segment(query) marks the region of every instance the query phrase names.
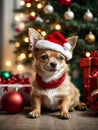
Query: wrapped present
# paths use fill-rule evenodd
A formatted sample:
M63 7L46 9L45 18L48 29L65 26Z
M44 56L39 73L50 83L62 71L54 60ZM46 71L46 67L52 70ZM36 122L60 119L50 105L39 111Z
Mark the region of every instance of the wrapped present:
M92 92L89 99L89 105L92 109L93 110L97 113L98 113L98 89L96 89L93 91Z
M96 71L95 69L89 77L90 90L90 94L91 93L95 90L98 89L98 70L96 68Z
M83 76L84 80L84 84L83 93L83 98L85 102L88 102L88 99L91 93L95 88L92 86L97 86L97 75L95 78L95 74L96 76L98 72L98 52L94 51L95 52L92 52L90 57L81 59L80 62L80 67L82 67L84 72L84 78Z
M25 74L21 75L20 74L16 74L12 76L7 78L8 77L5 78L1 76L0 77L0 101L1 103L2 96L7 92L12 91L16 91L17 88L18 90L24 97L25 101L25 105L29 105L30 103L29 98L31 87L32 87L31 84L30 76L29 76Z
M98 69L98 52L94 51L96 52L91 53L91 56L87 58L82 58L80 61L80 67L82 67L84 71L84 78L88 78L91 73L94 72L95 69Z

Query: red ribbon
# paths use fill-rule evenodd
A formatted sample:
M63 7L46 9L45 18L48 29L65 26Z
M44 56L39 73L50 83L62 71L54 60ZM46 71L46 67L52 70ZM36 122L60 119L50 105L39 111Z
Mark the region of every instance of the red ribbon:
M89 77L98 77L98 68L97 68L94 70L93 71Z
M98 57L98 53L95 49L95 51L91 52L91 56L89 57Z
M3 86L3 91L8 91L8 87L6 85L4 88Z

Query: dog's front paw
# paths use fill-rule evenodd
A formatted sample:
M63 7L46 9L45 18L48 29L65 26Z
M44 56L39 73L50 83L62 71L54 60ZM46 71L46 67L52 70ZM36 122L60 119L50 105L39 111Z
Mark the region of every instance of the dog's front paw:
M82 111L86 111L87 109L87 105L84 103L80 103L78 106L78 110Z
M71 118L71 114L70 116L69 112L61 112L60 115L61 119L65 119L66 120Z
M36 118L40 117L40 110L36 109L32 111L28 114L29 119L30 118Z

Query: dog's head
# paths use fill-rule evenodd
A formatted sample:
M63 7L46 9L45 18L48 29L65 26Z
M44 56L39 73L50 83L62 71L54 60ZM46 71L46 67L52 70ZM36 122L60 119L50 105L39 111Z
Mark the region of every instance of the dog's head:
M71 59L72 55L72 52L76 44L77 38L77 36L71 37L67 39L66 40L63 38L67 43L65 43L69 45L66 46L65 44L64 50L63 47L57 44L56 46L55 43L53 43L45 39L44 41L44 38L35 30L30 28L29 31L30 44L32 52L33 52L34 60L36 61L34 61L36 69L36 71L42 74L51 75L59 73L65 73L63 72L68 71L68 68L66 62L67 60ZM58 36L57 37L56 35L57 39L59 39ZM50 38L51 40L51 37Z

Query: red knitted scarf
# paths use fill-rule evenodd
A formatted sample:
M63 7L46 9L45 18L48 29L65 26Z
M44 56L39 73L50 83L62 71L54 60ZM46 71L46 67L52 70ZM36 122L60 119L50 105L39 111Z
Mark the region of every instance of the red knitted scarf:
M60 78L54 81L48 82L47 83L42 80L41 75L40 77L37 73L36 76L36 80L41 87L45 89L51 89L56 88L64 82L66 75L65 74Z

